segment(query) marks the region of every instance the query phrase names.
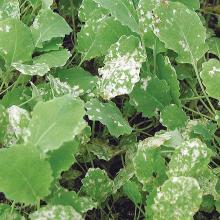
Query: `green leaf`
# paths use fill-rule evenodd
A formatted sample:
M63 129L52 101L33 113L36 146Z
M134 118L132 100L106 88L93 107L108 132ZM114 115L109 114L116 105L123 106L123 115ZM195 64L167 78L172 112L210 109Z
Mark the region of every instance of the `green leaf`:
M153 208L154 212L153 219L162 220L172 219L176 219L181 220L179 219L189 220L193 219L194 215L198 210L202 201L202 193L199 186L198 182L194 178L188 177L174 177L167 180L158 191L155 200L154 198L154 203Z
M185 5L189 8L193 10L198 10L200 7L200 0L189 0L191 1L187 0L172 0L170 1L176 2L180 2Z
M52 172L49 163L40 157L40 154L34 146L30 145L15 145L8 149L2 149L0 152L0 191L4 193L8 199L14 200L15 202L19 202L27 204L37 204L39 201L50 193L49 189L52 181Z
M51 40L52 38L63 37L69 34L72 30L64 19L64 18L48 9L49 10L44 9L46 10L41 10L37 17L36 17L32 26L32 32L34 40L35 47L42 47L43 42Z
M80 67L73 67L75 68L65 69L59 70L57 73L60 80L67 83L72 87L76 87L83 91L81 92L84 93L89 93L93 90L96 85L97 81L97 77L92 75L91 74Z
M127 35L128 37L131 33L131 32L128 27L124 26L122 26L120 22L107 15L103 16L99 19L97 19L97 14L96 17L93 17L87 21L80 31L77 36L77 50L82 53L82 59L83 61L93 59L91 58L97 57L102 55L106 55L107 52L111 45L117 42L122 35Z
M92 99L88 102L87 102L85 106L87 110L87 114L88 114L90 120L99 121L103 124L106 125L109 131L112 136L119 137L120 135L129 134L132 132L132 128L129 125L127 121L123 118L121 113L120 111L113 102L103 103L101 102L97 99Z
M186 114L181 108L174 104L170 104L172 105L167 106L162 110L160 118L160 122L169 129L172 130L178 129L179 128L183 128L186 124L188 118L187 118Z
M64 66L68 60L71 56L71 53L66 49L60 49L62 50L55 51L51 51L38 56L34 57L33 61L35 65L45 65L45 64L51 68L60 67Z
M205 43L206 37L206 29L204 28L200 19L196 12L192 11L186 6L178 2L173 2L163 3L162 1L154 11L154 21L153 19L154 32L162 42L164 42L166 47L175 51L178 55L177 61L181 63L189 63L195 65L198 60L204 55L208 48ZM187 31L192 30L194 31Z
M85 122L83 119L85 113L84 109L84 105L82 101L77 99L73 99L70 95L66 95L61 97L52 99L52 100L45 102L41 102L36 105L32 113L32 118L29 125L30 135L28 140L37 146L41 152L45 153L49 151L57 149L65 142L73 140L75 136L79 134L85 126Z
M206 93L207 91L208 95L219 100L220 100L220 89L219 85L220 81L220 63L218 60L214 59L210 59L210 60L204 63L203 62L202 69L200 75L204 84L206 88Z
M41 63L37 63L32 65L17 63L13 63L12 66L22 74L25 75L35 76L33 75L44 76L48 71L49 73L50 69L48 65L44 63L40 64Z
M158 178L162 177L162 181L166 176L165 172L166 170L165 161L162 157L157 146L151 145L153 146L147 146L144 144L140 143L136 154L133 159L133 163L136 176L138 180L142 183L145 188L147 186L146 185L152 181L154 181L154 175Z
M63 39L61 38L54 38L49 41L47 41L43 43L43 47L41 48L35 48L36 52L43 52L56 51L60 49L61 49L62 43L63 43Z
M32 5L34 8L38 8L36 7L42 6L42 8L49 9L52 4L53 4L53 0L28 0Z
M104 15L108 14L108 10L107 10L103 8L98 4L96 3L92 0L83 0L81 6L80 6L78 14L81 21L85 22L87 21L94 16L97 17L102 17L100 16Z
M144 41L145 46L150 48L154 50L157 53L166 51L164 44L165 43L162 43L154 33L152 29L152 25L153 13L152 14L153 9L157 6L158 2L157 0L147 0L149 1L144 0L140 0L138 4L137 11L139 20L139 24L142 37Z
M198 175L204 171L207 168L211 158L212 154L211 150L203 143L198 139L193 139L186 141L180 146L175 151L171 158L171 160L169 164L168 176L191 176L193 177Z
M36 211L30 215L30 219L33 220L37 220L41 219L48 220L59 220L63 219L68 220L83 220L82 216L77 212L70 206L55 205L55 206L48 205L48 206L42 208L37 211Z
M58 194L57 192L50 201L50 204L55 205L57 205L72 206L77 212L82 213L86 213L87 211L97 207L97 203L93 201L90 197L80 196L74 191L63 191L59 192L58 190Z
M0 104L0 128L1 126L0 133L0 143L2 143L3 142L7 132L8 123L9 123L8 117L6 109L3 105Z
M9 0L1 0L0 3L0 19L2 20L7 18L11 18L20 19L20 14L19 1L17 0L13 0L7 1Z
M131 93L133 89L135 84L140 80L139 74L142 64L145 60L145 54L140 43L139 39L133 36L128 37L122 36L117 43L113 44L110 48L104 62L105 66L99 70L99 74L102 78L100 80L99 84L101 96L105 99L109 99L113 98L117 96Z
M23 219L25 218L18 214L20 213L16 212L18 211L12 210L12 207L8 205L4 204L0 204L0 219L3 220L25 220Z
M116 18L117 20L121 22L121 24L127 26L134 32L138 33L140 32L138 23L137 14L133 5L132 1L124 0L113 0L115 1L109 0L92 0L95 2L100 5L111 13L112 17Z
M172 66L168 57L163 57L162 55L158 55L157 58L157 64L158 72L157 70L158 76L161 79L167 80L166 81L170 88L170 94L174 103L179 106L181 105L180 96L180 90L179 81L178 81L176 72L173 66Z
M207 44L208 42L209 49L209 53L211 53L215 55L219 58L220 58L220 39L216 37L211 37L213 38L208 39Z
M123 189L124 193L128 196L128 198L136 204L141 203L142 200L140 191L138 185L136 183L129 180L128 183L127 181L123 187Z
M96 202L100 203L104 201L112 191L113 186L113 182L107 175L105 171L98 168L94 169L95 168L90 168L87 173L85 177L82 181L83 187L82 185L82 190Z
M9 67L12 63L17 62L23 62L31 60L31 58L34 48L31 33L28 27L24 25L21 21L13 19L7 19L0 21L0 53L1 55L4 59L7 67Z
M135 106L138 112L142 112L144 116L149 117L155 116L158 110L162 111L165 106L169 105L171 100L169 87L168 86L165 80L160 80L157 78L150 79L152 78L148 77L146 78L142 78L140 82L134 87L134 89L130 95L130 103Z
M77 141L73 141L69 142L65 142L60 148L49 153L49 158L48 160L51 166L53 173L54 178L59 178L61 174L61 172L68 170L75 161L75 159L74 155L78 152L78 148L79 144Z

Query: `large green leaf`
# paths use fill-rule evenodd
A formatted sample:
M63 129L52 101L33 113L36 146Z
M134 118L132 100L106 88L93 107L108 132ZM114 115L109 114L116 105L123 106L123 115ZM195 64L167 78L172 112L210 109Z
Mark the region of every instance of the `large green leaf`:
M138 111L143 113L144 116L151 117L155 115L156 115L158 110L162 110L165 106L169 105L171 100L170 91L170 90L165 80L160 80L157 78L150 79L152 78L146 77L148 78L142 78L140 82L134 87L134 89L130 95L131 100L130 101L131 104L135 106L135 107Z
M220 39L216 37L213 37L209 39L208 40L207 42L209 46L209 53L211 53L215 55L219 58L220 58Z
M0 52L1 56L5 59L6 65L6 66L10 66L13 62L24 62L30 60L34 49L31 33L28 27L24 25L21 21L14 19L6 19L1 21L0 22Z
M184 4L188 7L193 10L198 10L200 7L200 0L189 0L191 1L187 0L170 0L176 2L180 2Z
M198 210L202 201L202 192L197 181L193 178L189 177L174 177L167 180L158 191L156 196L154 200L153 210L154 212L153 219L160 220L176 219L181 220L192 220L194 215Z
M128 27L122 25L119 21L115 20L111 17L107 16L103 16L99 19L98 19L96 14L96 17L93 17L87 21L80 31L77 36L77 48L83 55L83 60L89 60L93 58L98 56L105 55L107 52L109 48L113 43L117 42L122 35L128 35L132 34Z
M82 181L82 190L96 202L101 203L99 202L103 202L112 191L113 186L113 182L107 175L105 171L98 168L90 168L87 173L85 177Z
M55 205L55 206L48 205L48 206L42 208L36 211L30 215L30 219L33 220L41 220L39 219L46 220L59 220L63 219L68 220L83 220L82 216L77 212L70 206Z
M49 163L44 160L40 157L40 154L37 150L33 145L15 145L8 149L2 149L0 152L0 191L4 193L8 199L14 200L15 202L19 202L27 204L35 204L50 193L49 189L52 181L52 172Z
M115 1L109 0L92 0L101 6L109 11L113 17L114 17L119 21L120 21L122 25L126 25L127 26L134 32L139 33L139 27L137 19L137 14L133 5L132 1L126 0L113 0Z
M153 19L154 32L160 40L164 42L167 48L174 50L178 55L177 61L181 63L189 63L195 65L198 60L203 56L208 49L207 45L205 44L206 36L206 31L202 24L199 17L196 12L192 11L186 6L178 2L172 2L164 3L162 1L154 11L154 21Z
M110 99L120 95L128 94L132 92L134 86L140 79L139 74L142 64L145 60L145 54L140 43L139 39L133 36L128 37L122 36L119 41L112 45L109 50L104 62L105 66L99 70L99 75L102 77L99 83L100 90L101 96L105 99Z
M210 159L212 155L211 150L203 143L198 139L190 139L192 140L185 141L182 145L177 148L171 158L171 160L169 164L168 176L191 176L193 177L198 175L202 173L207 168L210 161Z
M36 17L32 26L32 32L34 40L35 46L38 47L42 47L43 42L51 40L52 38L63 37L68 34L72 31L71 29L65 20L59 15L55 13L52 10L48 9L49 10L44 9L46 10L41 10L37 17Z
M83 119L85 113L84 109L84 105L82 101L77 99L73 99L70 95L66 95L61 97L52 99L52 100L45 102L41 102L36 105L32 113L32 118L29 125L30 135L28 140L37 146L40 150L40 151L45 153L51 150L57 149L65 142L73 140L73 138L81 132L85 126L85 122Z
M17 0L9 0L11 1L5 0L1 0L0 3L0 20L2 20L8 18L13 18L18 19L20 18L20 14L19 1Z
M214 59L210 59L210 60L202 64L202 70L200 74L200 75L204 84L206 88L206 92L212 97L217 99L220 100L220 86L219 88L220 82L220 63L218 60Z
M61 67L65 65L68 60L71 56L71 53L66 49L60 49L62 50L51 51L35 57L33 61L34 61L35 65L40 65L44 66L45 64L47 65L51 68L57 67Z
M87 113L89 117L90 120L99 121L103 124L106 125L111 135L116 136L114 137L119 137L120 135L129 134L133 131L132 130L127 121L123 118L121 113L120 111L113 102L103 103L101 102L97 99L93 99L86 103L86 105Z

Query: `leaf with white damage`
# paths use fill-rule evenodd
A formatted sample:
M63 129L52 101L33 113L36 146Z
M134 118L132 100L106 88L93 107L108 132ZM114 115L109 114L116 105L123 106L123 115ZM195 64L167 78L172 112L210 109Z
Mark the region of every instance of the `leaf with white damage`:
M102 7L106 9L111 13L112 17L116 18L117 20L121 22L121 24L129 27L133 32L140 33L139 28L137 14L133 5L132 1L126 0L113 0L115 1L109 0L92 0L101 6Z
M145 54L139 39L133 36L128 37L122 36L119 41L112 45L109 50L107 55L104 60L105 66L99 69L98 71L101 78L99 82L99 86L101 95L104 99L108 99L108 100L117 96L131 93L135 85L140 79L139 75L142 64L145 60Z
M158 189L156 197L154 199L153 209L154 211L153 219L162 220L174 219L183 220L192 220L194 215L198 210L202 201L202 192L196 179L189 177L173 177L169 179Z
M202 79L203 83L206 88L206 93L207 91L208 95L219 100L220 100L220 86L219 88L220 82L220 63L218 60L214 59L210 59L210 60L202 64L202 70L200 74L200 75Z
M103 103L101 102L97 99L92 99L88 102L87 102L85 106L87 110L87 114L88 114L90 120L96 121L100 121L102 124L106 125L109 131L112 136L119 137L120 135L129 134L132 132L132 128L129 125L127 121L123 118L121 113L120 111L113 102Z
M0 3L0 19L2 20L7 18L11 18L20 19L20 14L19 1L17 0L13 0L7 1L9 0L1 0Z
M30 219L33 220L40 220L38 219L47 220L59 220L63 219L68 220L83 220L82 216L77 212L70 206L54 205L55 206L49 205L48 205L36 211L30 215Z
M77 50L82 53L82 59L83 61L92 59L93 58L98 56L105 55L112 44L116 43L122 35L127 35L128 37L131 33L130 29L128 27L121 25L121 23L113 18L108 16L108 15L97 18L97 15L88 20L77 35Z
M6 149L1 149L0 154L0 191L4 193L8 199L15 200L13 201L28 204L37 204L39 201L50 193L50 185L52 181L52 172L50 166L48 162L41 158L40 153L33 145L15 145L10 148Z
M186 6L178 2L161 2L154 11L154 18L152 23L154 32L163 43L164 41L166 48L174 50L178 54L177 61L181 63L189 63L195 65L200 58L207 52L208 48L205 42L206 38L206 30L201 21L197 13L191 10ZM193 31L187 31L191 29Z
M105 171L98 168L90 168L86 174L85 178L82 181L82 191L83 191L88 195L95 201L99 203L103 202L111 193L113 188L113 182L107 175Z
M1 55L4 59L8 68L11 64L15 62L23 62L31 60L34 47L32 37L29 28L20 21L15 19L7 19L0 21L0 53Z
M66 95L61 97L55 98L46 102L39 102L35 107L32 113L32 118L29 125L30 135L28 138L28 140L38 147L41 152L45 153L49 151L57 149L65 142L73 140L76 135L80 134L86 124L83 118L85 113L84 108L84 104L81 100L72 98L72 95Z
M49 73L50 69L48 65L44 63L40 64L37 63L32 65L25 64L19 63L13 63L12 66L22 74L25 75L36 76L34 75L40 76L44 76L48 71Z
M46 10L41 10L40 12L35 19L31 28L33 36L35 47L42 47L42 43L51 40L52 38L63 37L69 34L72 30L69 26L65 19L56 13L55 14L52 10L48 10L44 9Z
M208 166L210 162L212 154L212 151L207 147L205 143L203 143L198 139L190 139L190 140L183 142L182 145L177 148L171 158L171 160L169 164L169 169L167 173L169 177L176 176L191 176L193 177L198 175L202 173Z

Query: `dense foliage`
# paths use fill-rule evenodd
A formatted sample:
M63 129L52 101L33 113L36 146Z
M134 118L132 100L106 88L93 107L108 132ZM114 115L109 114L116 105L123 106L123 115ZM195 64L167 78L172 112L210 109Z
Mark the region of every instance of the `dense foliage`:
M125 220L134 219L165 220L218 219L220 215L220 135L219 131L220 121L220 32L220 2L200 0L10 0L0 0L0 185L0 220L19 220L23 219L40 220L79 220L83 219L100 220L117 219Z

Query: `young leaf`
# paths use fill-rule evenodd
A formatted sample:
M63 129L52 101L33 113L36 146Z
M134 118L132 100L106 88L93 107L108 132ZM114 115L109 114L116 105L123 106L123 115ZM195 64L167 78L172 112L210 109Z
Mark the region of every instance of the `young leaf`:
M4 59L8 68L12 63L17 62L23 62L31 60L31 58L34 48L31 33L28 27L24 25L21 21L13 19L7 19L0 21L0 53L1 55Z
M134 86L140 79L139 74L142 64L145 60L145 54L140 43L139 39L133 36L128 37L122 36L117 43L113 44L110 48L104 62L105 66L99 70L99 75L102 77L99 83L100 90L101 96L105 99L110 99L120 95L128 94L132 92Z
M198 139L190 139L192 140L186 141L178 148L175 151L171 158L171 160L169 164L169 169L167 173L169 177L176 176L191 176L193 177L198 175L204 171L207 167L210 161L210 160L212 153L210 149L203 143Z
M77 37L77 50L83 54L82 59L83 60L89 60L93 58L98 56L105 55L112 44L116 43L122 35L127 35L128 37L131 33L131 32L128 27L124 26L118 21L113 19L113 18L106 15L98 19L96 14L96 16L89 19L78 34Z
M37 220L41 219L46 220L59 220L63 219L68 220L83 220L82 216L77 212L70 206L55 205L55 206L48 205L48 206L42 208L36 211L30 215L30 219L33 220Z
M177 61L181 63L189 63L195 65L198 60L203 56L208 49L207 45L205 44L206 36L206 31L202 24L199 17L195 12L191 10L186 6L178 2L172 2L164 3L162 1L154 11L154 21L153 19L154 32L162 42L164 42L167 48L175 51L178 55ZM187 31L191 29L193 31Z
M68 34L72 31L71 29L65 20L60 16L49 9L48 10L44 9L46 10L41 10L37 17L36 17L32 26L32 32L34 40L35 47L42 47L43 42L51 40L52 38L63 37Z
M155 116L158 110L162 110L165 106L169 105L171 100L169 87L168 86L165 80L160 80L157 78L150 79L152 78L146 77L148 78L142 78L140 82L134 87L134 89L130 95L130 103L135 106L135 108L139 111L137 112L142 112L144 116L149 117Z
M129 180L128 183L127 181L123 187L123 189L124 193L128 196L128 198L136 204L141 203L142 200L140 191L137 184L136 183Z
M19 1L17 0L9 0L11 1L5 0L1 0L0 3L0 18L1 20L9 18L14 18L19 20L20 18L20 14Z
M157 70L158 76L161 79L167 80L166 81L170 88L170 94L174 103L179 106L181 105L180 96L180 90L179 81L178 81L176 72L173 66L172 66L168 57L163 57L162 55L158 55L157 58L157 64L158 72Z
M133 5L132 1L124 0L113 0L115 1L109 0L92 0L95 2L98 4L99 4L104 8L108 10L114 18L115 18L122 23L121 24L129 27L133 32L140 33L137 16L137 14Z
M51 166L53 173L53 175L55 179L60 177L61 172L64 171L68 170L75 161L75 159L74 155L78 152L78 148L79 144L77 141L72 141L70 142L65 142L60 148L49 153L48 157L49 156L48 160Z
M121 112L120 111L113 102L103 103L101 102L97 99L93 99L88 102L87 102L85 106L87 110L87 114L88 114L90 120L99 121L103 124L106 125L109 131L112 136L119 137L120 135L129 134L133 131L127 122L122 116Z
M105 171L98 168L94 169L95 168L90 168L87 173L85 177L82 181L83 185L82 187L82 191L83 191L89 196L96 202L100 203L104 201L112 191L113 186L113 182L107 175Z
M214 59L210 59L210 60L204 63L203 62L202 69L200 75L204 84L206 88L206 92L212 97L217 99L220 100L220 89L219 85L220 81L220 63L218 60Z
M167 180L158 191L155 200L154 198L154 203L153 208L154 212L153 219L162 220L172 219L176 219L181 220L179 219L189 220L193 219L194 215L198 210L202 201L202 193L198 183L194 178L188 177L174 177Z
M181 108L174 104L170 104L172 105L167 106L162 110L160 118L160 122L169 129L172 130L178 129L179 128L183 128L186 124L188 118L187 118L186 114Z
M55 194L50 201L50 204L54 205L58 205L71 206L78 212L81 213L86 213L87 211L97 207L97 203L93 201L90 197L84 197L80 196L74 191L57 191L59 192Z
M213 37L209 39L208 40L207 42L209 46L209 53L211 53L215 55L219 58L220 58L220 39L216 37Z
M85 113L84 109L84 105L82 101L77 99L73 99L70 95L66 95L61 97L52 99L52 100L43 103L41 102L36 105L32 113L32 118L29 125L30 135L28 140L38 147L39 150L44 153L48 152L48 151L57 149L65 142L73 140L75 136L81 132L85 126L85 122L83 119Z
M25 75L35 76L33 75L44 76L48 71L49 73L50 69L48 65L44 63L41 64L37 63L32 65L17 63L13 63L12 66L22 74Z
M71 53L66 49L60 49L62 50L52 51L48 52L43 54L36 57L34 57L33 61L35 65L42 65L42 66L46 64L47 65L51 68L60 67L64 66L68 60L71 56Z
M35 204L50 193L49 189L52 181L52 172L49 163L40 157L40 154L34 146L30 145L15 145L8 149L2 149L0 152L0 191L4 193L8 199L14 200L15 202L19 202L27 204Z

